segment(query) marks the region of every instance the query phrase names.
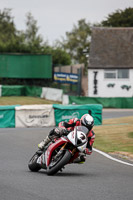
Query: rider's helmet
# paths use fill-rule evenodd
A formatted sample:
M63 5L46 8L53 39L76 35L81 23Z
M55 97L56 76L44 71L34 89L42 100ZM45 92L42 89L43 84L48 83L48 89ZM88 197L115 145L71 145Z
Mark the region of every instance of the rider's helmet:
M84 114L81 118L81 125L85 126L85 128L86 126L89 131L90 131L94 125L94 121L93 117L89 114Z

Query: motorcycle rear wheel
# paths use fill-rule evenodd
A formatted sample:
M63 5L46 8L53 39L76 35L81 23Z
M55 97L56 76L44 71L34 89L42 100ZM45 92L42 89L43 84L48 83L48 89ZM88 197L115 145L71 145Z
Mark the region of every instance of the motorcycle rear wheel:
M36 162L39 156L37 153L35 153L30 160L28 164L29 169L34 172L36 172L40 170L41 168L41 166L37 163Z
M66 151L62 151L64 152L60 155L62 156L55 162L55 160L53 165L52 161L53 162L52 160L50 164L47 168L47 175L54 175L55 174L65 166L63 165L66 165L69 161L71 157L71 153L67 150Z

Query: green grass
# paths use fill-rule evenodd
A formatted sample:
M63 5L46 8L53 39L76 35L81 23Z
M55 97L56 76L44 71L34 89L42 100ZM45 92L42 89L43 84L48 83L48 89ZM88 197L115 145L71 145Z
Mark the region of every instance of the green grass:
M94 143L94 147L98 149L108 153L113 152L113 153L118 152L122 154L127 153L125 154L132 155L133 157L133 131L132 133L133 127L133 116L129 116L131 117L124 117L113 119L109 119L103 120L103 124L100 126L95 126L94 129L96 136L95 142Z
M41 104L58 104L62 102L59 102L48 100L42 98L34 97L24 97L26 96L22 97L22 96L20 97L16 96L13 96L9 97L0 97L0 105L26 105Z
M133 132L129 132L128 135L129 138L133 138Z

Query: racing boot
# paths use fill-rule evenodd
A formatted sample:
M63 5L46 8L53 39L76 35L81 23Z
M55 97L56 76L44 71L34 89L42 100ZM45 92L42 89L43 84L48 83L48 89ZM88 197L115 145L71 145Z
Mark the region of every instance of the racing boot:
M82 164L84 163L86 159L85 155L81 155L73 161L73 163Z
M38 144L38 148L41 150L43 150L46 145L52 140L47 136L42 142Z

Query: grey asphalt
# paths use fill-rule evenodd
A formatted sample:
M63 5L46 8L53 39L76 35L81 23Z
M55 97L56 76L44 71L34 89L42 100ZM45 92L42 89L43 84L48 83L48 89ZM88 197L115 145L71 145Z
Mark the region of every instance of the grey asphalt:
M114 118L124 117L129 116L133 116L133 109L103 109L103 114L102 112L103 118L103 119Z
M0 129L0 200L69 200L67 199L76 200L82 200L80 199L89 200L129 200L133 199L133 167L124 165L108 159L99 154L95 152L90 156L88 156L85 164L81 165L74 164L68 165L66 167L63 171L54 176L47 176L45 171L43 170L37 173L29 172L27 165L30 158L37 149L37 144L47 135L51 128L15 128L10 129L6 128L7 129Z

